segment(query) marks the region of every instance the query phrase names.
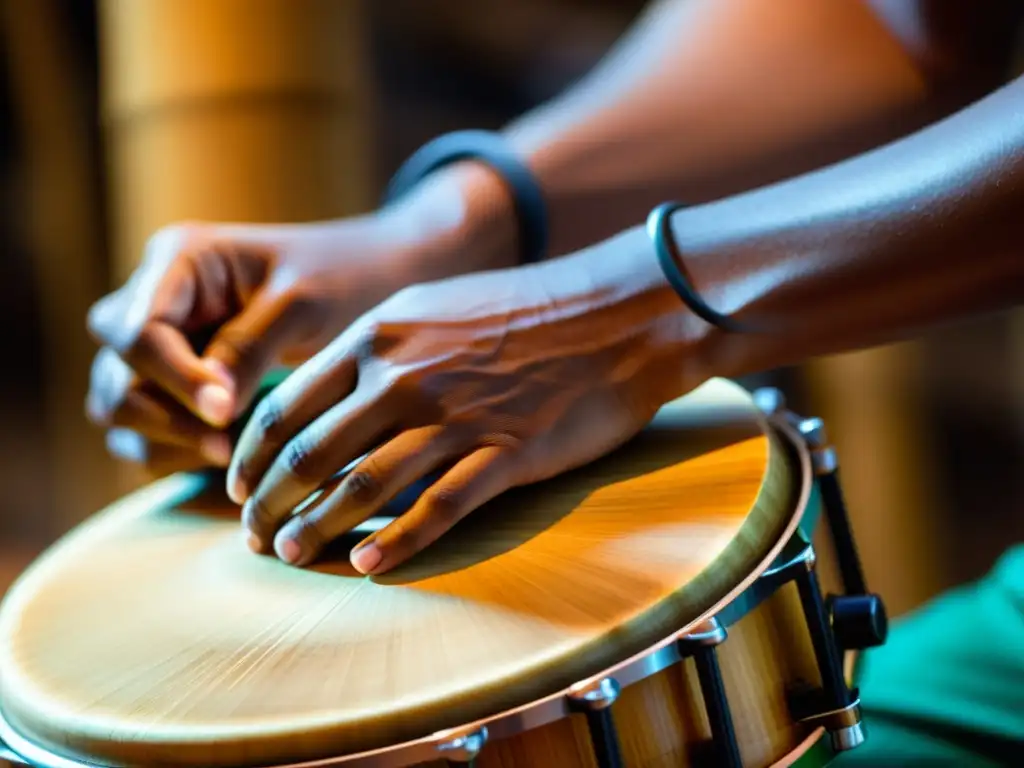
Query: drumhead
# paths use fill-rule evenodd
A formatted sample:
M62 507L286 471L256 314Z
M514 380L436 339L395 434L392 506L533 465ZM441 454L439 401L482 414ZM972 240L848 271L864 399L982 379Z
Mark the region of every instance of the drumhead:
M66 757L109 765L257 765L327 758L425 736L550 694L646 648L691 623L725 598L764 561L794 516L794 472L748 394L733 383L715 380L664 408L640 436L611 456L554 480L511 492L476 512L430 549L390 575L360 578L347 564L347 552L300 570L246 550L236 509L200 475L177 475L128 496L67 535L24 573L0 606L0 711L20 736Z

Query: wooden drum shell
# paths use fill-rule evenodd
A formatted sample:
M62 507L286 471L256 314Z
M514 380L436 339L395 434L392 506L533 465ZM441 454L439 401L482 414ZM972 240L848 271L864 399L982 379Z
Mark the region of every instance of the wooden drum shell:
M758 768L786 763L815 733L793 720L788 708L786 693L788 686L818 681L817 665L795 584L789 583L728 630L728 640L717 649L718 657L743 766ZM612 710L626 768L676 768L715 764L707 752L712 738L693 659L688 659L623 689ZM597 768L585 719L577 714L507 739L491 742L477 759L476 768L529 768L533 766L557 766L561 768ZM445 761L424 764L434 768L445 768Z

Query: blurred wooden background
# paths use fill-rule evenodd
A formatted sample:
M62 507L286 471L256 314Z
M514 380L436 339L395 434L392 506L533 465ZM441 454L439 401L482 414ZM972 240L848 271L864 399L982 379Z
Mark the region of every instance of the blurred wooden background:
M347 214L369 207L392 169L421 142L442 131L464 127L494 127L565 87L591 66L644 5L638 0L379 0L105 0L90 2L2 0L0 71L0 231L6 251L0 262L0 328L7 329L8 364L0 383L0 584L55 537L124 490L118 473L104 455L101 436L84 423L82 405L93 348L84 333L87 305L127 274L150 230L180 218L298 221ZM1024 323L1010 314L933 334L921 342L836 358L764 378L783 383L798 407L826 418L843 459L846 487L869 577L896 613L908 610L941 589L982 574L1005 545L1022 537L1024 517L1016 512L1024 491L1019 475L1024 374Z

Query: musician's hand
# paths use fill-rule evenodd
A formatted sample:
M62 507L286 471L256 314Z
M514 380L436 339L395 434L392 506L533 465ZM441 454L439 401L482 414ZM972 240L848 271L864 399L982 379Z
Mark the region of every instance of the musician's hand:
M88 328L102 347L94 363L86 411L93 421L108 429L108 447L120 458L143 463L155 474L228 464L232 446L225 429L247 406L261 378L273 365L301 363L329 342L356 317L402 287L419 280L490 266L501 228L489 221L486 237L493 250L487 253L474 238L483 230L476 220L505 215L500 198L507 196L495 177L480 168L462 168L384 212L344 221L292 226L195 225L170 227L151 238L141 265L123 288L99 301L90 312ZM454 193L471 184L475 196L469 205ZM509 246L514 250L514 224L509 213Z
M665 401L697 384L701 377L690 351L699 329L662 277L642 231L577 255L536 266L472 275L405 289L359 319L338 338L288 378L260 403L242 434L228 472L229 495L244 504L243 517L254 550L273 548L286 562L308 564L327 542L370 517L405 487L439 470L441 474L407 513L353 550L352 563L365 574L387 571L428 545L465 515L508 488L543 479L598 458L634 435ZM326 484L326 493L295 516L294 508ZM328 483L339 470L368 453L341 482Z

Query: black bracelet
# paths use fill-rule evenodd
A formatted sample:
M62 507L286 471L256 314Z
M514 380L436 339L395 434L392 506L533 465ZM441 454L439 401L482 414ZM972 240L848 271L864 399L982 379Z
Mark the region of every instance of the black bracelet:
M684 206L679 203L669 202L658 206L652 210L647 219L647 229L653 243L663 273L671 286L690 310L707 323L727 331L736 332L750 330L731 317L718 312L706 304L694 289L683 270L682 261L670 230L670 215Z
M384 203L390 202L405 193L433 171L441 167L461 160L474 159L489 165L510 188L519 224L523 263L530 263L543 260L547 249L548 232L546 206L541 188L533 174L498 135L487 131L467 130L443 135L427 143L411 156L399 169L390 182L384 194Z

